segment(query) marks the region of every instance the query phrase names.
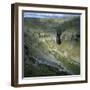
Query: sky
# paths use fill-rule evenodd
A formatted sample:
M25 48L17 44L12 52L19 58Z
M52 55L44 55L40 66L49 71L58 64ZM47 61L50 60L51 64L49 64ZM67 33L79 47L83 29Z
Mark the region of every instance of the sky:
M81 14L68 14L64 13L66 14L58 13L48 13L40 12L42 13L38 12L28 12L30 11L26 12L27 11L23 12L25 19L26 17L35 18L59 18L68 17L75 16L79 16Z

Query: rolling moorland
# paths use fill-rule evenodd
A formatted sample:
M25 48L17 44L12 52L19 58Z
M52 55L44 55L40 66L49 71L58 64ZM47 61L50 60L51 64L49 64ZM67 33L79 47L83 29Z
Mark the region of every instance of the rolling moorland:
M31 77L48 76L56 76L73 75L79 75L80 73L80 17L78 16L79 17L74 17L56 18L24 18L24 24L23 28L24 36L24 77Z

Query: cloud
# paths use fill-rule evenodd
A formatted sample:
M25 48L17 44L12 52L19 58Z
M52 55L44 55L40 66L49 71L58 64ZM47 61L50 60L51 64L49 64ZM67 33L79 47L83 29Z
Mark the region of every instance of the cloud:
M44 13L40 12L42 13L38 12L26 12L25 10L24 14L24 18L25 17L38 18L60 18L72 16L78 16L78 14L68 14L56 13Z

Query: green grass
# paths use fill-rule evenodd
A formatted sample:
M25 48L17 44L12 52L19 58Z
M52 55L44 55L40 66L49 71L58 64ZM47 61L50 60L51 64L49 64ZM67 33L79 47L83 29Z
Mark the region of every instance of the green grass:
M71 61L73 60L68 60L67 58L60 56L60 54L56 52L53 53L53 55L58 59L56 60L60 60L60 61L67 69L68 70L74 74L80 74L80 66L79 66L75 64L70 62Z
M58 71L58 69L57 68L43 64L38 64L38 66L34 66L34 64L33 63L29 64L31 63L27 64L25 64L24 69L24 75L25 77L29 77L32 76L30 77L43 76L50 76L63 75L67 75L69 73L64 72L60 71L62 72Z

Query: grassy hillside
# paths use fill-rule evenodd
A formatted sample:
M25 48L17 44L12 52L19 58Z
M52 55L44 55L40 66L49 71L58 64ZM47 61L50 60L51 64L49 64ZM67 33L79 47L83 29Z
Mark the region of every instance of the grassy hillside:
M62 18L58 19L56 18L50 19L52 18L24 18L24 53L24 76L27 77L32 76L30 77L39 76L48 76L65 75L76 75L80 74L80 29L80 24L79 26L80 18L78 17L72 18L72 19L65 21L67 19ZM57 40L57 31L60 35L60 36L61 43L59 45L56 40Z

